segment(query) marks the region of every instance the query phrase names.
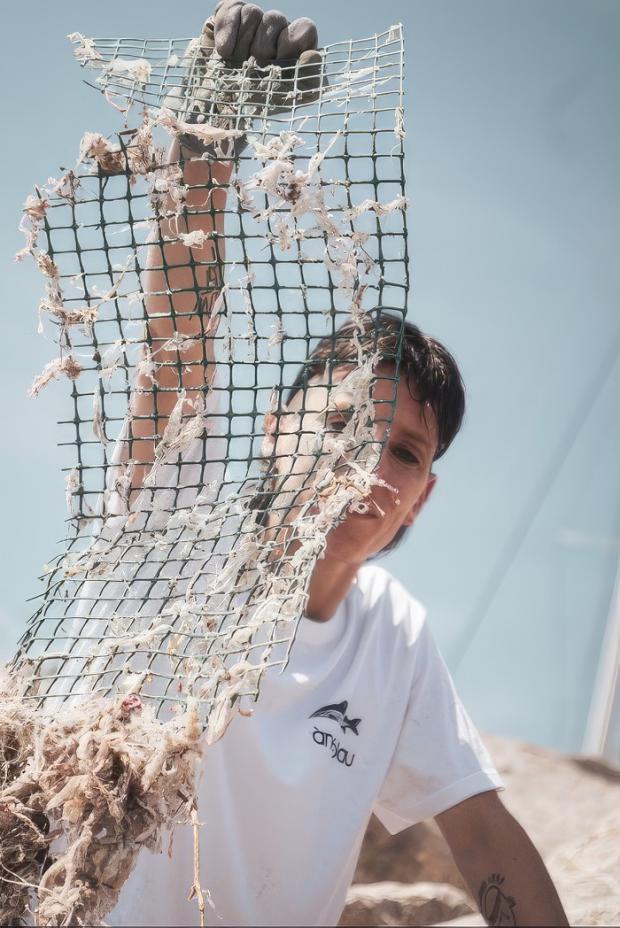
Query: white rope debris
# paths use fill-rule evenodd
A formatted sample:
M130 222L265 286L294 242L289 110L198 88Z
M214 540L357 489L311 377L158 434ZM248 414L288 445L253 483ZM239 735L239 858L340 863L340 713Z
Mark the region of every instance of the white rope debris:
M236 712L248 715L264 672L285 665L305 605L309 579L333 529L349 511L370 507L380 449L373 426L372 390L379 356L365 333L372 312L390 305L404 313L406 271L379 247L383 221L390 222L390 235L404 237L402 159L393 155L394 135L402 141L402 39L394 30L374 44L350 43L324 51L327 91L304 107L294 88L286 96L293 109L285 114L268 112L269 87L282 76L277 69L225 68L215 55L204 61L199 44L171 43L164 57L146 41L137 59L126 44L71 35L78 61L97 70L102 91L126 115L135 103L143 107L136 128L112 138L90 131L81 138L76 166L26 200L21 226L26 242L18 258L31 254L46 283L39 313L54 333L60 350L30 388L35 396L54 379L68 378L77 457L66 478L66 496L73 532L66 549L46 572L46 591L0 696L0 734L16 751L4 754L0 792L1 863L13 882L0 882L0 920L15 920L31 907L39 925L98 923L112 907L141 846L157 847L166 822L184 820L198 826L194 775L201 748L221 738ZM289 468L279 473L269 453L285 415L284 395L320 337L335 339L340 323L353 320L353 354L341 383L329 385L333 402L341 389L352 395L353 413L339 434L297 427ZM157 138L164 130L176 139L191 137L217 155L237 159L224 204L217 183L199 197L182 164L169 164ZM376 160L385 130L393 165L388 203L375 177L350 179L347 137L364 134ZM190 88L206 115L194 122L178 73L197 63ZM69 228L77 244L68 252L55 249L53 232ZM374 108L393 108L394 123L377 133ZM208 900L195 862L193 890L202 913ZM185 252L181 284L163 258ZM262 421L276 422L275 434L260 436ZM217 87L217 105L207 100L206 86ZM336 354L325 363L326 377L339 364ZM329 107L330 132L317 128ZM303 384L301 420L310 386ZM156 412L138 412L146 398Z

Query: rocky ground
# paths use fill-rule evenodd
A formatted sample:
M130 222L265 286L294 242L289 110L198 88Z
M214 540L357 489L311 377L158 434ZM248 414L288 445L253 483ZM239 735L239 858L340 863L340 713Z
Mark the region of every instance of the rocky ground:
M572 925L620 926L620 770L597 759L566 756L528 744L487 736L486 742L506 786L501 799L526 830L541 853L554 880ZM407 926L430 925L471 926L484 924L457 871L448 848L434 822L423 823L392 837L374 817L369 825L341 926Z

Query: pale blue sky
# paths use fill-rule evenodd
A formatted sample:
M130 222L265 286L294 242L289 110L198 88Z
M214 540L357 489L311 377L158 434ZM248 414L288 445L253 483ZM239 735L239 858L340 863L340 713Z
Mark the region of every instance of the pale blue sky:
M614 0L433 0L381 3L284 0L278 5L290 16L313 15L323 42L363 37L402 20L406 44L406 138L412 292L409 317L446 342L460 361L468 389L469 407L465 429L438 469L439 486L407 542L384 562L429 609L430 621L465 702L480 727L569 750L579 749L620 549L620 423L616 408L620 387L620 262L617 256L620 239L620 5ZM64 488L55 422L62 407L62 391L53 387L35 401L26 398L28 385L53 352L36 334L36 310L42 283L30 264L14 265L11 254L21 245L16 229L22 202L34 185L73 161L84 130L113 131L119 121L102 98L82 83L65 34L167 37L195 35L210 8L196 2L84 4L69 0L53 5L37 1L7 6L2 71L2 124L5 131L1 239L5 347L1 368L3 453L0 464L4 529L0 604L5 652L9 654L31 608L24 600L37 591L36 575L63 535Z

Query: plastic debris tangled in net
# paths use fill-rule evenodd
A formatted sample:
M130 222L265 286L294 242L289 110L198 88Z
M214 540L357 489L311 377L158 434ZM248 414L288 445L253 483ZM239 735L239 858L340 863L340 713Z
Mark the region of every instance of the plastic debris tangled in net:
M55 379L67 383L72 409L60 426L73 455L65 473L70 532L62 552L47 569L44 591L4 683L0 716L2 775L0 799L0 919L4 924L31 914L40 925L97 923L111 910L140 847L159 848L163 829L176 821L196 821L194 776L202 747L221 737L235 712L250 713L263 673L286 665L314 565L324 552L329 531L370 496L381 447L374 430L372 393L384 314L404 318L408 285L403 164L402 45L400 26L386 34L322 49L323 82L311 99L297 91L298 73L274 106L270 88L281 76L278 66L230 68L215 55L205 61L199 41L92 40L73 34L78 60L99 72L98 87L125 116L126 128L112 138L93 131L83 135L75 167L27 197L21 224L27 242L17 258L32 255L46 283L39 309L39 330L52 332L59 351L31 385L34 397ZM336 435L326 427L303 428L317 383L325 389L330 409L344 391L352 413ZM321 339L334 345L318 381L298 376ZM342 361L337 332L344 321L352 323L354 354ZM188 102L197 99L214 105L198 120ZM285 402L293 387L299 401L294 415ZM205 910L197 864L193 890Z

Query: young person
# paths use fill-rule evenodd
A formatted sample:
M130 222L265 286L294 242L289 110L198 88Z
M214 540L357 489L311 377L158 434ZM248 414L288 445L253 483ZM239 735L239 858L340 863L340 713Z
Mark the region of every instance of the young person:
M430 496L436 480L432 465L447 449L460 427L464 408L463 386L455 361L441 344L407 323L402 363L395 369L393 358L400 322L386 319L373 397L378 441L393 407L395 374L398 380L393 419L376 472L383 482L372 489L363 511L352 511L329 533L325 556L316 562L310 582L308 600L288 666L282 674L265 673L257 706L250 718L235 716L224 737L208 749L200 790L202 885L211 893L210 925L334 925L339 919L369 817L374 812L392 833L434 816L471 891L490 925L567 925L557 893L536 849L496 795L502 784L459 698L429 631L423 606L371 558L392 546L413 523ZM151 246L144 282L150 341L164 346L175 330L187 337L182 363L162 367L137 385L131 400L133 419L130 450L135 493L153 465L155 439L163 433L182 386L189 406L212 383L215 292L210 274L223 257L224 209L231 164L206 158L185 163L184 182L189 185L184 231L217 232L199 250L185 247L165 220L160 221L160 244ZM275 429L267 421L264 454L272 462L269 477L280 490L293 478L295 493L311 487L312 466L299 467L299 434L311 436L323 428L335 433L346 423L349 405L346 377L357 357L349 328L339 332L337 362L327 367L334 341L319 344L288 397ZM177 829L170 857L143 854L108 922L113 925L197 925L196 901L184 901L193 873L193 838L189 829ZM219 4L210 28L216 50L236 62L258 52L262 61L302 56L316 47L316 29L307 19L288 24L283 14L234 0ZM162 349L157 360L178 361L178 349ZM336 405L327 384L340 384ZM214 209L205 213L205 187ZM268 494L261 499L269 525ZM171 160L186 154L175 144ZM363 338L373 337L370 319Z

